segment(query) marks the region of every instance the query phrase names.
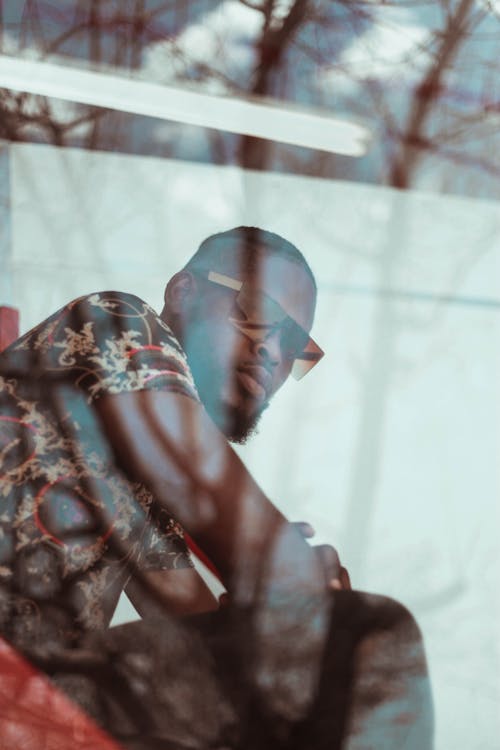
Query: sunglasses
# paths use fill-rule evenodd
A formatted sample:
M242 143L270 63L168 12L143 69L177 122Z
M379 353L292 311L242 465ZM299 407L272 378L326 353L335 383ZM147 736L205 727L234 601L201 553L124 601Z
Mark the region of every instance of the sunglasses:
M278 330L280 334L280 343L283 354L289 360L293 361L291 373L296 380L300 380L305 375L317 364L324 354L322 350L302 327L285 312L278 302L264 292L246 283L214 271L209 271L207 277L210 282L237 292L234 302L233 312L229 318L230 323L252 341L262 341Z

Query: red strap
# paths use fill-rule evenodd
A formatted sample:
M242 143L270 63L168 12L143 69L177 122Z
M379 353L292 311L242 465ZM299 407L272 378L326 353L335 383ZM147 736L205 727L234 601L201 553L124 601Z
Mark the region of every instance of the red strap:
M207 555L200 549L196 543L189 534L184 531L184 537L187 545L191 552L214 574L224 586L224 582L220 573L213 562L209 559Z

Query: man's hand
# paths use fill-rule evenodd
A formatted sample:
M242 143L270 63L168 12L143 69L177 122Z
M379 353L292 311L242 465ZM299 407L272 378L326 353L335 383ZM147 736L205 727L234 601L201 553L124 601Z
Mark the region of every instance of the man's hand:
M349 574L346 568L341 565L340 559L336 549L330 545L325 544L323 545L313 545L312 547L319 559L322 567L325 573L326 582L328 587L334 590L352 590ZM305 539L311 539L315 534L315 529L307 522L295 522L294 525L303 537Z

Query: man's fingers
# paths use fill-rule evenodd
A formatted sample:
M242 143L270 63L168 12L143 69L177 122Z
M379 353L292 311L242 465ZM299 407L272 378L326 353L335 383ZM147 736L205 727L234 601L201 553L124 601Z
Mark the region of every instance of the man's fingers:
M350 577L348 571L345 567L341 566L340 575L340 581L344 590L352 590L352 587Z
M327 582L329 582L340 577L341 565L339 556L335 548L330 545L318 545L313 548L320 559L325 575Z
M346 590L351 591L352 587L349 574L345 567L341 566L340 571L338 577L330 580L329 585L331 589L336 590Z
M293 522L292 524L299 532L302 536L306 539L312 538L315 534L315 530L311 524L303 521Z
M345 567L341 565L339 556L335 548L330 545L327 544L323 545L316 545L313 548L319 559L325 574L327 585L334 590L352 590L349 573ZM309 522L299 521L292 524L305 539L311 539L315 534L315 530Z
M333 590L352 590L349 573L345 567L341 565L339 556L335 548L330 545L319 545L314 548L321 561L326 577L327 583Z

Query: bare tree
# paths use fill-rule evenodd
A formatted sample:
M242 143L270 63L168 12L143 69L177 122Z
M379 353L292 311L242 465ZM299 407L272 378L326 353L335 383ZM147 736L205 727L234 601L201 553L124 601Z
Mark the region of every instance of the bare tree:
M272 78L281 72L284 54L299 29L307 19L307 14L311 6L310 0L295 0L291 5L287 14L284 18L277 20L276 12L280 4L274 0L263 0L262 5L251 6L262 13L263 21L261 36L257 44L258 58L250 91L253 96L268 96L272 94ZM267 143L253 137L243 137L240 152L242 166L246 168L263 169L269 164Z
M458 134L456 128L439 127L435 135L429 137L428 130L429 122L441 105L440 99L445 93L445 77L459 54L465 40L471 37L475 29L486 13L485 9L478 9L475 0L462 0L453 7L446 1L446 25L443 31L436 33L436 48L431 62L422 79L415 89L407 119L399 135L400 145L391 164L389 175L389 183L395 187L406 188L411 185L412 177L422 152L433 150L438 151L441 145ZM467 123L470 128L472 122L462 121L462 129ZM477 121L485 114L480 112Z
M351 0L239 0L214 2L171 0L104 0L52 2L48 0L26 0L16 22L9 24L5 1L1 18L4 24L3 51L9 54L37 53L44 61L67 55L99 70L118 68L126 74L143 71L149 55L160 48L164 51L153 72L159 81L181 84L188 82L230 95L263 96L363 118L375 133L374 146L365 159L355 160L244 136L240 138L217 131L163 126L163 137L153 137L157 125L150 120L96 108L59 103L39 97L3 91L0 97L0 136L10 141L33 140L51 143L239 164L246 168L278 170L386 184L399 188L431 186L435 189L490 196L498 194L498 114L500 98L498 71L499 18L493 3L476 0L443 0L430 4L425 0ZM383 41L371 46L366 42L392 25L401 36L412 22L426 33L397 58L388 61L384 75L379 74L380 59L384 57ZM231 28L233 11L240 9L251 23L245 39L246 63L238 68L230 52L241 29ZM204 30L210 51L204 54L184 40L193 25ZM210 25L216 13L227 14L224 28ZM364 61L361 67L351 53L361 49ZM186 145L184 133L195 133Z

